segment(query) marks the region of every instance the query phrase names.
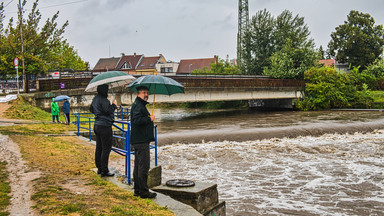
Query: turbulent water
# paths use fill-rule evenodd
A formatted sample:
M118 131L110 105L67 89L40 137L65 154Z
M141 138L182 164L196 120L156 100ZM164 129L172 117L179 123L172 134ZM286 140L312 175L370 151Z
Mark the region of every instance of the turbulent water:
M214 183L218 184L219 199L226 202L227 215L384 215L384 131L376 131L371 133L363 134L359 133L342 135L338 134L325 135L318 137L300 137L292 139L271 139L241 142L213 142L194 144L176 144L159 147L159 160L163 168L163 182L172 179L179 178Z

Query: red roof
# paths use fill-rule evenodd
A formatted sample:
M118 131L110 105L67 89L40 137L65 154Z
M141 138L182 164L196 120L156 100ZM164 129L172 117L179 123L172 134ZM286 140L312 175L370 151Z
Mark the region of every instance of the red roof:
M334 67L336 63L335 59L323 59L318 61L326 67Z
M118 70L127 70L125 69L121 69L121 68L126 62L134 71L138 65L139 62L143 55L125 55L123 56L122 56L116 68Z
M137 68L137 70L150 69L156 69L156 65L158 62L162 57L162 55L158 56L150 57L143 57Z
M199 69L203 69L205 66L209 71L210 67L210 64L216 62L216 58L205 58L201 59L188 59L180 60L180 63L177 72L179 74L189 74L194 70Z
M93 71L110 71L115 70L116 66L119 61L120 57L114 57L110 58L100 58L99 60L93 69Z

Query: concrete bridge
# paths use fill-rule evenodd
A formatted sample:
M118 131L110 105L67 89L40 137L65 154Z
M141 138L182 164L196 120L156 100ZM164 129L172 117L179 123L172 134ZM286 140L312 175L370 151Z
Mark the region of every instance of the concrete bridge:
M301 92L304 90L305 84L303 80L288 80L261 78L242 76L237 77L227 76L217 77L176 76L171 77L185 86L185 94L177 94L169 96L163 95L156 95L156 102L165 102L169 103L180 102L196 102L219 101L250 100L250 106L284 107L289 108L292 104L292 100L302 97ZM61 90L46 92L38 92L30 95L29 99L42 108L49 109L53 97L60 95L67 95L71 97L71 107L88 107L96 93L88 93L84 92L84 87L79 89ZM136 92L130 92L125 88L117 88L113 90L114 97L118 102L118 104L127 105L132 104L136 97ZM148 102L153 101L153 96L150 96ZM109 99L113 99L112 94Z

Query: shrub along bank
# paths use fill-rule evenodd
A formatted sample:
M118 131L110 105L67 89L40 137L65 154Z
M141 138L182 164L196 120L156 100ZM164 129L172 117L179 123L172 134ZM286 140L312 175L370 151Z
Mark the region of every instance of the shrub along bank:
M375 94L372 90L380 89L380 84L381 76L377 76L368 69L360 72L358 68L351 69L350 73L341 72L329 67L322 67L320 68L313 68L305 72L304 77L306 85L303 99L298 101L297 106L300 110L318 110L336 108L382 108L383 103L375 103L380 100L380 91Z

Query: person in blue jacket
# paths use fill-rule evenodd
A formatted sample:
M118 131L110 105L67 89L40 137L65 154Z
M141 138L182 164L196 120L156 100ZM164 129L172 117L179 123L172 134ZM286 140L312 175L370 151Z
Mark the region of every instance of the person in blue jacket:
M66 120L66 124L69 125L70 123L70 104L68 100L66 98L63 105L64 106L62 106L64 114Z

